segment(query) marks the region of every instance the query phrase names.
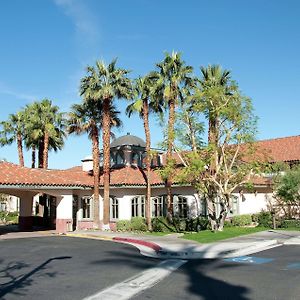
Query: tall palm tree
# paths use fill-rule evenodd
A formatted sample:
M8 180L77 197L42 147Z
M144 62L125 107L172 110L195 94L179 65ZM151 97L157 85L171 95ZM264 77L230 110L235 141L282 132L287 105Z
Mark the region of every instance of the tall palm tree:
M55 105L52 105L52 100L44 99L39 102L35 102L29 106L26 107L29 116L28 121L26 127L26 131L28 135L28 145L31 146L38 147L39 168L48 168L48 153L51 148L55 151L62 148L64 144L65 132L66 121L63 113L59 112L59 107Z
M0 132L0 144L1 146L8 145L12 144L15 140L17 143L18 154L19 160L19 165L24 166L23 146L24 132L24 115L23 111L21 111L14 114L10 114L8 119L7 121L3 121L0 123L2 127L2 129Z
M174 142L174 138L175 108L179 101L183 101L183 88L185 89L194 85L194 80L192 76L193 69L191 66L187 66L181 58L181 54L176 52L170 53L172 54L166 53L163 61L157 64L159 71L160 75L160 79L158 82L156 90L158 94L162 95L165 102L165 105L169 112L168 123L167 146L167 151L166 162L167 166L170 166L174 163L172 157L172 150ZM171 203L172 203L172 194L171 189L172 179L169 175L166 181L167 195L167 200L168 216L170 220L172 218L173 210Z
M101 101L96 102L90 99L89 99L81 104L75 104L71 107L71 111L68 116L68 133L80 135L84 133L88 133L88 135L92 142L93 167L94 185L94 223L98 228L100 219L99 214L99 198L100 164L99 137L100 131L102 127L102 112L103 110ZM118 117L119 111L117 111L115 107L111 105L110 110L112 125L117 127L121 126L121 121Z
M110 184L109 180L110 176L110 127L111 123L110 118L110 109L112 102L115 98L119 99L124 98L129 100L132 96L132 88L131 81L127 76L129 72L128 70L117 68L116 65L117 60L116 59L107 65L101 61L96 61L95 67L88 66L87 71L88 75L81 80L81 95L83 95L85 99L92 99L95 101L101 101L103 106L102 120L103 132L103 166L104 190L103 229L109 229L110 215L110 205L109 188Z
M150 111L157 112L162 112L162 104L152 93L153 88L155 84L159 77L158 73L152 72L144 77L136 79L134 90L135 97L134 102L129 105L126 109L126 113L130 116L135 112L139 113L140 116L143 120L145 133L146 143L146 170L147 174L146 201L146 221L149 231L153 230L152 229L151 218L151 173L151 143L149 123L149 115Z
M211 174L215 174L217 168L217 164L219 160L219 142L220 110L228 105L228 101L230 101L230 96L237 88L236 84L231 80L230 71L224 70L218 65L208 65L208 67L200 67L202 76L199 81L200 85L196 90L194 97L200 104L200 111L203 112L208 122L208 147L212 154L209 164L209 171ZM207 205L212 229L216 230L217 226L216 219L217 218L215 208L213 203L217 196L217 191L215 185L208 183L207 189Z
M234 87L231 81L230 71L226 70L222 70L222 67L218 65L208 65L208 67L201 67L202 79L200 79L200 93L202 100L203 106L203 110L208 120L208 145L216 145L218 141L218 135L217 131L218 123L218 110L216 109L219 105L223 101L224 95L231 93L231 88Z

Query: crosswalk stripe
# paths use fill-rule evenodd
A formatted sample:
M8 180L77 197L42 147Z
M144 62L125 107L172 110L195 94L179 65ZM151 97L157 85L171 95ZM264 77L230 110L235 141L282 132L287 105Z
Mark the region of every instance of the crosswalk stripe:
M144 271L120 283L118 283L112 286L84 299L85 300L96 300L100 299L111 300L126 300L143 291L152 287L156 284L161 281L168 276L174 271L187 262L187 260L171 259L162 262L155 267Z

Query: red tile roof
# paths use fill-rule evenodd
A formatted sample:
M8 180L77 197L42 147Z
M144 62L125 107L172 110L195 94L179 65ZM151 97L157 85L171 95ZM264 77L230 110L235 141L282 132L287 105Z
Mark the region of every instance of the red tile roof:
M72 187L93 187L93 176L83 171L81 167L74 167L66 170L36 169L29 168L6 162L0 162L0 185L15 185L30 186L34 185L39 186L49 186ZM128 167L117 169L111 169L110 182L112 186L137 186L146 184L145 175L145 171L139 168ZM151 170L151 185L159 185L163 184L159 174L157 171ZM103 175L100 176L100 185L103 185Z
M36 169L28 168L7 162L2 161L0 164L0 185L29 186L35 185L36 186L75 187L93 187L93 176L83 171L81 167L79 166L64 170ZM270 140L258 141L257 144L259 148L268 153L269 160L274 162L281 161L300 161L300 136L293 136L291 137L281 138ZM111 186L146 186L146 175L144 169L132 167L125 167L118 169L112 169L111 171L110 180ZM164 183L161 179L158 171L151 170L151 185L163 185ZM267 185L271 183L269 179L258 177L253 180L256 184ZM101 174L100 181L100 185L103 185L103 177Z
M14 164L7 162L2 161L0 164L0 184L5 185L23 185L28 186L28 185L51 186L71 186L75 187L77 186L88 187L93 185L93 177L82 171L66 170L54 170L36 169L24 167Z
M295 136L280 138L258 141L256 143L259 148L267 153L270 162L281 162L300 161L300 135Z

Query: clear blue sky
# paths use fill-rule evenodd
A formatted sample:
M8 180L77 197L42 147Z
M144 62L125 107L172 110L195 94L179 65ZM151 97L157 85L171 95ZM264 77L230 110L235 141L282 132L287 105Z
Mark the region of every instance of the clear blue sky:
M258 139L273 138L300 134L300 10L300 2L296 0L277 1L257 0L245 1L163 0L129 0L123 1L79 0L2 0L0 12L0 120L6 120L9 113L14 113L32 101L48 97L64 111L68 111L71 104L81 101L78 92L80 78L85 75L85 66L94 63L96 59L102 59L108 62L114 57L118 57L119 66L132 70L132 77L143 75L153 68L155 63L162 60L164 51L182 51L184 61L194 67L195 73L199 76L199 66L216 63L232 71L232 77L238 82L243 93L251 97L259 120L259 130ZM80 159L91 153L90 141L85 137L69 137L62 152L50 154L49 163L50 168L65 168L80 164ZM129 119L123 116L124 125L121 131L115 133L119 136L129 132L144 138L142 122L137 118ZM16 144L11 146L0 148L0 158L5 158L9 161L18 162ZM152 120L153 146L161 139L161 130ZM26 166L30 166L30 156L28 152L25 157ZM121 104L119 109L124 110L125 105Z

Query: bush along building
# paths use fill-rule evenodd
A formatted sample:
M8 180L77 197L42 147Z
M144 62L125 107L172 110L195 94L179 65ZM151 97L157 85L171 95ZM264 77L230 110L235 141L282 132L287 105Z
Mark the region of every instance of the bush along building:
M89 229L94 228L93 215L93 162L91 157L87 157L82 160L82 166L78 166L64 170L56 170L34 169L23 167L5 161L0 162L0 192L20 198L19 207L19 225L21 230L30 230L35 225L41 225L56 229L57 233L63 233L77 229ZM115 139L111 144L110 202L110 228L115 230L117 220L129 220L134 217L145 217L146 171L143 164L145 155L145 143L141 138L128 134ZM273 198L273 189L272 174L267 174L255 177L251 192L242 186L237 189L233 196L229 216L256 213L267 209ZM192 219L198 216L207 216L207 206L191 185L173 182L172 187L173 199L172 203L174 217ZM284 162L290 165L298 164L300 160L300 136L287 137L256 142L259 146L267 151L270 163ZM157 155L152 159L151 180L151 213L152 217L166 216L167 212L166 205L166 189L165 184L160 175L159 170L165 163L165 156L163 152L157 151ZM100 223L103 218L103 176L100 175L100 203L99 207Z

